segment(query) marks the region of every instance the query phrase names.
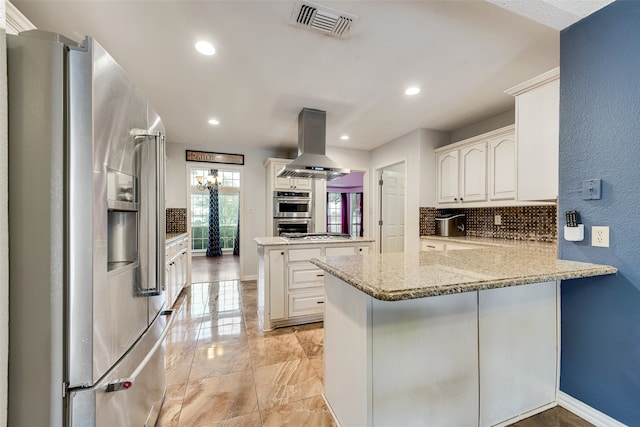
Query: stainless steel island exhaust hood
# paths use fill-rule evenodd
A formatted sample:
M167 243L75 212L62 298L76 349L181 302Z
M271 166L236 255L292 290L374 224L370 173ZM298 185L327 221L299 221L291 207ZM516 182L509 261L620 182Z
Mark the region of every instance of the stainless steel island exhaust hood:
M324 179L328 181L336 179L350 173L350 169L340 168L335 162L325 155L326 115L325 111L303 108L298 117L298 142L299 156L292 162L286 165L278 174L279 177L294 177L318 179Z

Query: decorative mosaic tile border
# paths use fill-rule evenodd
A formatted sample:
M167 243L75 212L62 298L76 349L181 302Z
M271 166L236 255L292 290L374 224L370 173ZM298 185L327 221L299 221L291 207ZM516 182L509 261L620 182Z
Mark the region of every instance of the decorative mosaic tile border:
M187 232L187 208L166 208L166 233L182 233Z
M466 213L466 228L468 236L498 238L516 240L527 240L553 242L557 242L557 206L523 206L518 207L467 208L453 209L420 208L420 236L435 235L435 217L439 215L457 213ZM498 226L494 224L495 215L500 215L502 224Z
M437 215L437 209L430 207L420 207L420 217L419 224L420 236L435 235L435 219Z

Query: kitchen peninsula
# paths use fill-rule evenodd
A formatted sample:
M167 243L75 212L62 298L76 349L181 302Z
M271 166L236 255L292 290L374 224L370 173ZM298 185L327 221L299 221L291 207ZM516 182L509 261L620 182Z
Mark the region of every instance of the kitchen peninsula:
M326 256L355 255L360 256L369 252L370 246L374 239L347 236L328 233L305 233L290 238L278 237L258 237L254 239L257 244L259 258L258 273L258 315L264 331L279 327L322 321L324 308L324 272L309 262L311 258Z
M559 357L559 292L560 280L617 273L614 267L569 261L557 260L555 244L533 243L508 246L478 246L464 250L437 250L414 253L372 254L361 256L327 257L310 261L328 273L325 277L325 373L325 397L338 422L345 427L384 425L485 426L506 425L556 405Z

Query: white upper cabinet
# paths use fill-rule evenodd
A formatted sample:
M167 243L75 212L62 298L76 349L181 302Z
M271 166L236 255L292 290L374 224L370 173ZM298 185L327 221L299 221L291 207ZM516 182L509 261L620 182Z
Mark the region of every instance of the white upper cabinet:
M434 150L436 155L436 174L437 206L447 208L459 203L471 207L497 205L496 201L515 200L516 176L516 150L514 125L512 125Z
M516 110L517 162L517 199L523 201L546 200L556 200L558 193L558 174L559 164L558 160L559 142L559 67L506 91L509 94L515 96Z
M437 187L438 203L457 203L459 199L459 190L458 185L459 175L458 150L452 150L448 151L436 153Z
M487 201L486 180L487 161L486 150L487 143L483 141L460 149L460 200L463 202Z
M509 132L511 133L490 139L488 144L489 148L489 177L489 198L492 200L512 200L516 198L516 149L515 132Z
M279 172L286 164L290 163L290 161L286 162L275 162L271 163L272 173L273 175L274 189L281 190L312 190L312 180L308 178L299 178L279 177L277 176Z

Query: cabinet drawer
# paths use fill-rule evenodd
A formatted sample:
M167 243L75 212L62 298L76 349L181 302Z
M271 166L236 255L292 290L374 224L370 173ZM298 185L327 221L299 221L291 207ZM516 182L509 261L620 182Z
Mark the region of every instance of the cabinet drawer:
M324 284L324 271L318 268L314 265L308 262L305 262L293 265L289 265L288 289L301 289L315 287L322 287Z
M354 255L355 251L354 250L355 248L351 246L343 246L339 247L327 247L325 251L327 257L328 256Z
M321 248L311 248L307 249L289 249L289 261L307 261L313 258L317 258L321 256Z
M368 254L369 252L369 247L367 246L356 247L356 253L359 254Z
M319 290L312 292L290 293L289 296L289 317L317 314L323 314L324 310L324 294L323 290Z

